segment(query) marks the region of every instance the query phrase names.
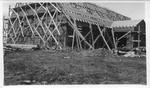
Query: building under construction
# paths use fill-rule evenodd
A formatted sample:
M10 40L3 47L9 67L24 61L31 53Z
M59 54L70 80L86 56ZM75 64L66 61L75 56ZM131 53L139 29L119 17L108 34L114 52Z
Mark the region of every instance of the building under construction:
M7 35L7 44L24 44L39 45L40 47L48 49L49 48L55 47L56 49L60 49L68 47L75 49L75 48L80 50L85 49L89 49L106 48L110 50L115 49L122 48L126 48L131 49L136 48L145 47L145 24L144 20L131 20L131 18L127 17L115 12L105 8L97 6L97 5L89 3L50 3L47 2L43 3L17 3L15 7L16 8L9 8L9 15L8 19L3 19L8 21L8 27L3 29Z

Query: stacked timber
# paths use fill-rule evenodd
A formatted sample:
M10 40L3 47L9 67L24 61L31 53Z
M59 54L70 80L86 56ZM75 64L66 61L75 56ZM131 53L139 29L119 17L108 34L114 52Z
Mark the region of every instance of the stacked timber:
M4 49L5 54L9 53L10 52L14 52L22 50L27 50L34 49L38 47L37 45L32 45L18 44L5 44L3 49Z

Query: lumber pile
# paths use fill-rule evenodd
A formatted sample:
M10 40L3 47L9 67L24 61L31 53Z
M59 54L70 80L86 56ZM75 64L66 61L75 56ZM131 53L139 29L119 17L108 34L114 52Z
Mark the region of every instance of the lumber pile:
M4 54L11 53L9 52L14 52L24 50L28 50L33 49L33 50L39 47L36 45L32 45L18 44L5 44L3 48L4 50Z
M4 55L5 55L12 52L20 51L22 49L14 47L8 45L4 45L3 49L4 51Z
M27 49L31 49L35 47L37 47L37 45L25 44L6 44L7 48L9 46L14 48Z

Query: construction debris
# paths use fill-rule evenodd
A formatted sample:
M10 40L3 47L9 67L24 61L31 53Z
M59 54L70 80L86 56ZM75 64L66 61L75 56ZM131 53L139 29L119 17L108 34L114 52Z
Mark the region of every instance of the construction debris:
M134 51L130 51L128 52L123 56L128 57L135 57L136 56Z

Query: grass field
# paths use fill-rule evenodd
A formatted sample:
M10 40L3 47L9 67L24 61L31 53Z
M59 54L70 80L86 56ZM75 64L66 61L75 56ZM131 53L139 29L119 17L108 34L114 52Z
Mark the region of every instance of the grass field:
M84 56L79 53L72 52L58 51L48 51L41 50L37 51L23 51L11 53L4 56L4 84L7 85L23 85L25 80L29 80L32 82L28 84L146 84L146 58L144 57L138 57L134 58L128 57L128 58L121 56L123 57L115 56Z

